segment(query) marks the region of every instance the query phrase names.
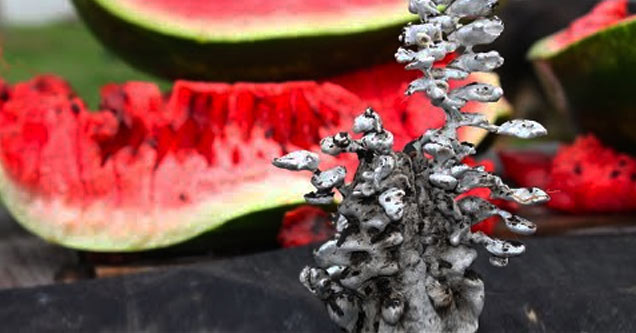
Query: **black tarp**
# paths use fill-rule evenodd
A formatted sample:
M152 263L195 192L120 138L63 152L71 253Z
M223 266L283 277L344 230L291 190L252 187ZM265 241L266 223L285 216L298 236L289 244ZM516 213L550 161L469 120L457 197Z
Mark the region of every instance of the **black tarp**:
M0 331L12 332L38 331L142 331L165 332L201 331L226 332L336 332L327 317L321 303L304 290L297 280L298 273L303 266L311 262L311 247L304 247L175 268L143 274L26 289L0 291ZM475 268L486 280L487 295L480 332L516 332L520 331L635 332L636 326L636 234L623 236L540 238L527 240L528 250L524 256L512 260L508 268L489 267L486 254L482 253Z

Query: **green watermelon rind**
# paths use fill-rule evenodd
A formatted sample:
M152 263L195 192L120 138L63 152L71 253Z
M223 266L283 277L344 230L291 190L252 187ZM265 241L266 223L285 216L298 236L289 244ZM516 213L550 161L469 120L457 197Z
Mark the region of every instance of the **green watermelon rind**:
M325 27L302 31L269 33L216 37L182 31L172 26L163 27L136 14L124 11L106 0L72 0L78 12L97 38L119 56L140 69L168 79L189 79L232 82L241 81L253 81L257 82L291 80L315 79L390 61L398 45L397 37L405 23L413 20L414 16L402 10L399 15L381 18L376 22L364 19L365 24L343 28L332 22L336 28Z
M636 124L636 117L634 117L634 105L636 105L635 83L636 71L636 16L619 22L562 48L554 48L551 44L554 34L537 42L529 51L528 58L533 62L536 72L553 104L560 111L569 113L575 126L580 132L592 132L607 144L626 152L636 152L636 133L633 129Z
M179 211L168 213L161 212L167 218L173 218L163 225L173 222L176 228L158 231L153 235L142 237L133 230L111 230L117 226L91 233L79 233L61 222L69 212L63 210L67 208L73 213L80 213L77 207L52 204L46 199L20 188L0 165L0 196L4 204L17 222L29 231L47 241L73 249L101 252L127 252L142 251L163 248L184 242L206 233L212 232L230 221L255 213L303 203L303 194L311 191L311 184L301 177L284 177L280 176L270 177L256 183L248 183L243 187L234 188L234 195L242 198L242 200L227 200L221 203L217 198L208 202L204 201L190 206L185 206ZM110 209L101 216L105 218L116 216ZM137 221L124 221L129 224ZM113 221L101 221L107 224ZM74 218L72 213L70 218Z
M606 48L608 42L612 43L617 39L615 35L625 33L632 36L633 40L636 40L636 16L622 21L589 35L574 42L561 47L555 47L551 45L554 37L561 32L555 33L541 39L533 44L528 52L527 57L530 61L545 60L549 60L561 57L568 57L587 49L596 49L601 50ZM636 44L623 44L619 47L630 47L635 48Z

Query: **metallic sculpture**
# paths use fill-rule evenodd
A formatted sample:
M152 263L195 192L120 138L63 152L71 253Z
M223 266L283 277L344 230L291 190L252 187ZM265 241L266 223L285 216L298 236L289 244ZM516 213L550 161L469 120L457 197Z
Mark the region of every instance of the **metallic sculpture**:
M473 83L450 91L448 81L467 78L470 73L492 71L503 64L503 59L496 51L475 52L472 47L492 43L503 31L502 21L492 14L498 0L410 0L409 10L420 17L421 23L406 26L400 38L404 45L396 54L397 61L406 64L406 70L420 70L424 75L410 84L405 94L423 93L447 114L444 127L428 131L398 152L393 150L393 135L384 127L378 114L369 108L355 119L352 132L363 135L357 140L345 132L321 140L321 151L327 154L356 153L361 161L352 183L345 183L345 167L319 170L319 155L308 151L296 151L273 161L274 165L291 170L307 170L313 172L311 182L317 190L304 196L310 204L328 204L334 202L334 188L342 194L335 221L337 234L315 251L316 266L304 268L300 276L301 282L325 303L330 316L337 325L350 332L476 332L484 301L484 285L479 276L469 268L477 255L472 246L481 243L491 255L490 262L496 266L505 266L510 258L522 254L526 249L521 243L495 239L480 232L472 233L470 227L488 217L498 215L512 232L526 235L534 233L537 227L531 222L500 209L486 200L470 196L457 200L457 196L474 188L490 188L493 197L525 204L536 204L548 201L550 196L538 188L510 188L497 176L462 163L464 158L476 152L473 146L457 139L457 129L464 126L478 127L494 133L531 139L546 134L546 129L535 121L513 120L499 126L492 124L482 115L461 112L468 101L495 102L503 96L502 88L482 83ZM434 65L452 53L457 56L445 66Z

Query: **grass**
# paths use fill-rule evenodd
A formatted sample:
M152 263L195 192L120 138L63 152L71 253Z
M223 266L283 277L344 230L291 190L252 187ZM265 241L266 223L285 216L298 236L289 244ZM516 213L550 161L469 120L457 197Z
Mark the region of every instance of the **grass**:
M2 54L0 61L0 76L7 81L12 82L27 80L35 75L49 73L59 75L71 83L77 93L93 108L97 106L99 99L99 88L107 83L137 80L152 81L158 83L163 90L169 89L169 82L139 71L131 67L104 48L80 22L66 22L36 27L2 27L0 31L0 43Z

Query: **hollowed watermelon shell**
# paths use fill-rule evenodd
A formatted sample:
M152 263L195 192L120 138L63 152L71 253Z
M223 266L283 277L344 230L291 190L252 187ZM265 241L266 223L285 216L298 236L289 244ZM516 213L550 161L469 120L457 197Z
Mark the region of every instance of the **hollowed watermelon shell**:
M172 79L183 78L222 81L262 81L300 79L311 79L389 61L398 45L397 36L402 26L415 18L405 8L404 0L329 0L313 1L291 0L253 0L239 1L205 0L73 0L77 10L88 26L102 42L128 61L141 69Z
M540 40L530 50L528 56L532 61L548 95L560 110L569 112L582 132L593 132L605 142L624 151L636 152L636 111L636 44L636 16L629 16L627 0L606 0L589 14L574 22L570 28Z
M100 111L91 113L63 81L54 77L42 77L12 86L0 84L0 191L6 205L17 221L42 238L68 247L97 251L136 251L168 246L187 240L251 213L301 202L303 194L312 190L305 174L291 174L271 167L271 159L286 152L302 148L316 150L320 137L350 128L353 117L369 105L377 106L388 129L394 132L398 148L428 129L443 124L443 114L423 99L405 99L402 88L415 73L405 72L397 65L390 65L333 80L355 88L354 82L371 82L378 75L395 78L368 90L360 83L355 93L331 82L294 82L279 84L230 84L177 81L169 94L163 96L154 84L139 82L104 86ZM507 103L503 101L495 104L470 104L468 110L484 113L492 120L509 111ZM337 159L324 156L322 167L343 163L353 174L357 162L354 156ZM483 138L483 133L463 132L461 137L476 144ZM480 74L470 80L496 80L495 76ZM380 97L370 100L363 98L375 94Z

